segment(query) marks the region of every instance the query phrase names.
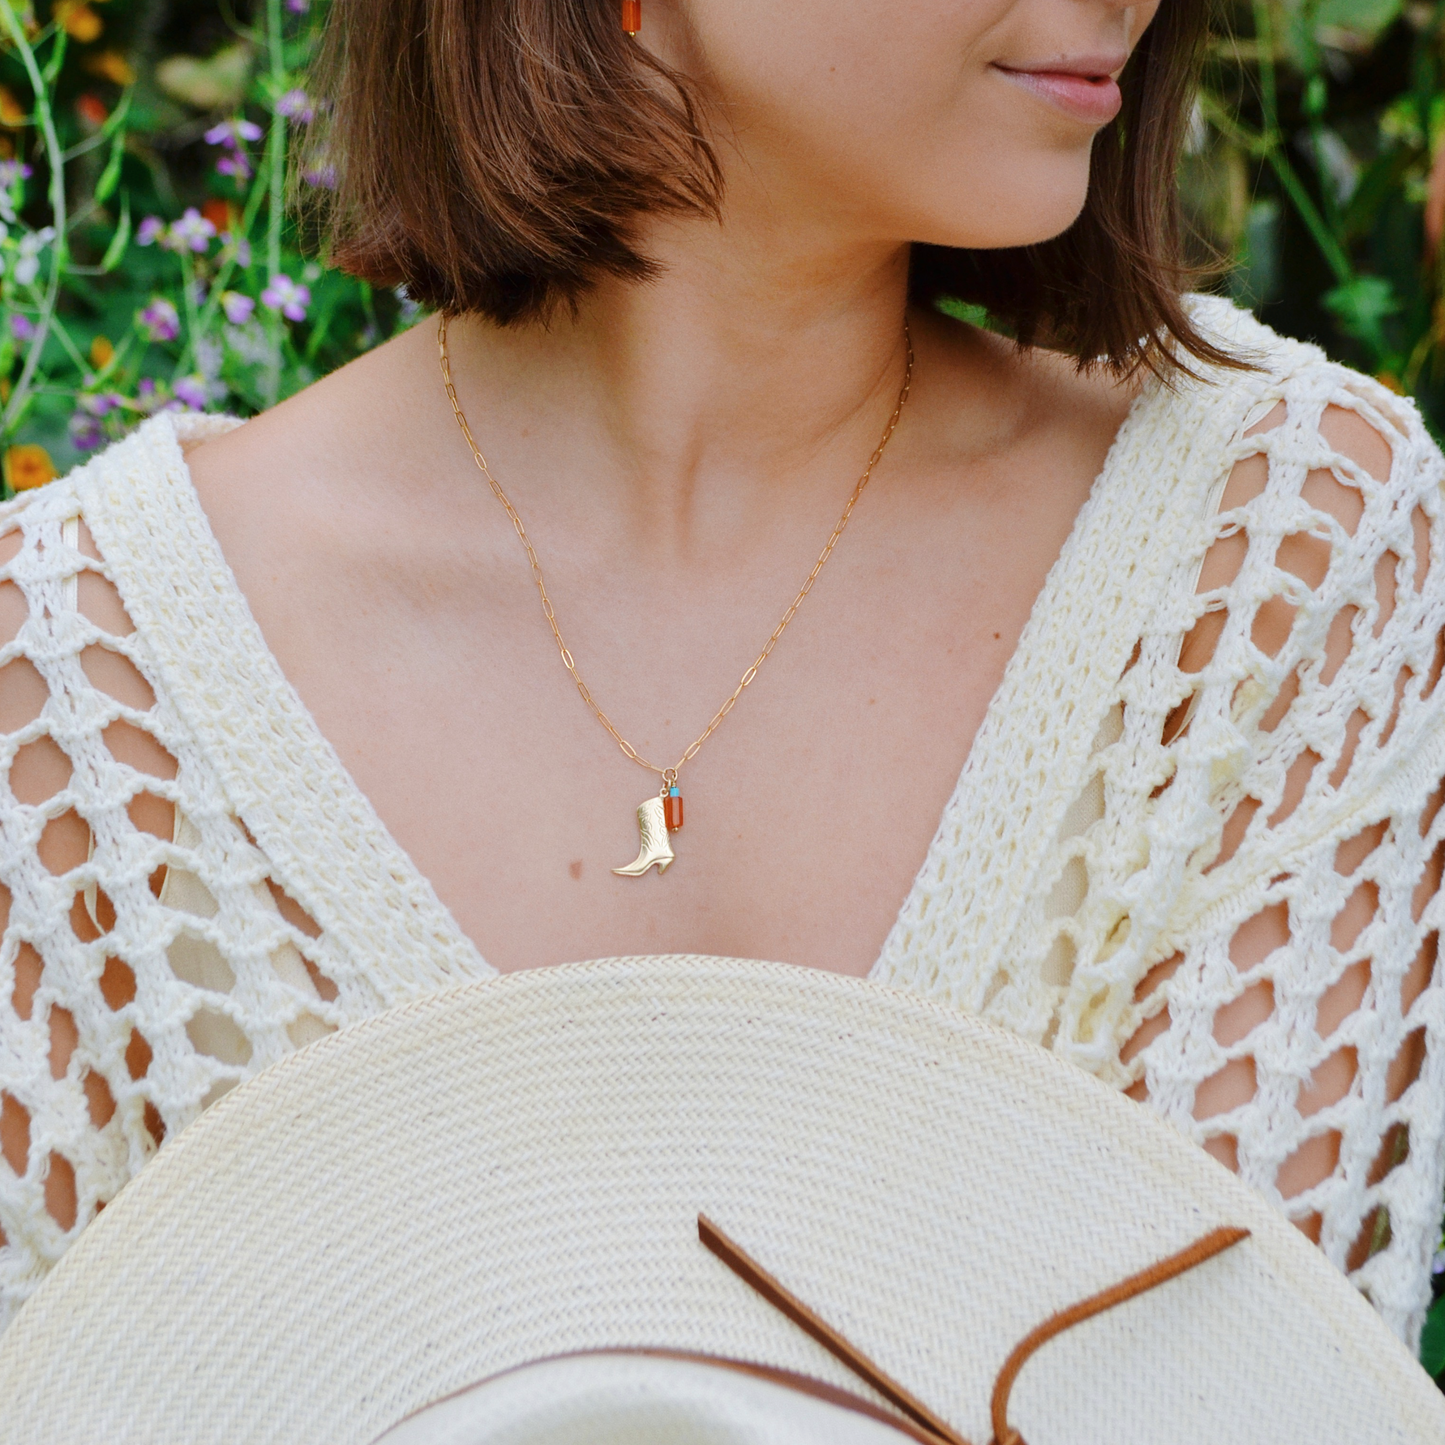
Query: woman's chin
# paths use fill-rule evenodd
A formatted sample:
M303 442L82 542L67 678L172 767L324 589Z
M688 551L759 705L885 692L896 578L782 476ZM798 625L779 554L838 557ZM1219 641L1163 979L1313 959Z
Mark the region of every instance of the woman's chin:
M1028 246L1054 239L1072 226L1084 208L1088 192L1088 156L1079 163L1055 157L1043 164L1022 163L1012 175L1000 176L997 185L980 184L976 173L939 184L933 192L933 208L914 228L916 241L963 249L998 249Z
M1083 210L1084 198L1082 194L1074 207L1040 206L1039 210L1016 217L1006 215L981 217L976 213L959 219L955 225L944 224L928 228L914 237L915 242L961 249L1005 249L1029 246L1053 240L1071 227Z

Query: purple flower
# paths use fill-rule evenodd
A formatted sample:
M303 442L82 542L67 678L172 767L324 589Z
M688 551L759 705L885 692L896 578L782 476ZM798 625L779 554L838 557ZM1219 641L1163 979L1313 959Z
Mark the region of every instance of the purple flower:
M0 162L0 186L8 190L19 181L29 178L32 174L31 167L21 162L11 160Z
M99 420L83 411L78 411L71 416L68 427L70 438L77 450L86 451L95 450L104 445L108 438Z
M12 312L10 319L10 328L14 338L23 343L27 343L34 339L38 329L29 318L18 312Z
M314 118L315 110L306 92L300 88L287 91L275 102L274 110L276 115L302 124L308 123Z
M178 250L187 247L194 252L200 253L207 250L210 240L217 235L217 227L194 207L188 207L181 218L171 227L171 234Z
M222 145L232 149L238 149L243 141L255 141L260 139L263 133L259 125L241 117L237 117L217 124L204 133L204 140L211 145Z
M219 174L230 176L240 183L252 177L253 171L248 155L243 151L227 152L216 163L216 169Z
M217 162L217 171L240 182L249 179L254 172L243 142L259 140L263 133L260 126L242 117L237 117L218 124L205 132L204 137L209 144L224 147L226 152Z
M265 306L274 311L280 311L287 319L298 322L304 319L311 296L309 288L303 285L299 285L284 273L278 273L262 293L260 299Z
M136 245L147 246L164 239L166 231L166 225L159 217L153 215L143 218L135 234Z
M240 326L250 320L256 304L254 299L237 292L228 290L222 294L221 304L227 320L233 325Z
M287 0L287 8L294 13L301 14L307 13L309 9L310 0Z
M102 417L124 404L123 398L114 392L83 395L78 400L79 406L83 412L94 418Z
M135 400L128 404L131 409L147 416L152 415L159 411L180 409L180 404L169 400L165 391L157 386L156 382L151 378L144 378L139 382Z
M175 304L164 298L156 298L140 313L139 322L152 341L172 341L179 335L179 317Z
M207 391L203 378L193 375L178 379L174 384L173 389L174 396L187 410L204 411L208 401Z
M324 164L317 166L309 166L302 169L301 174L303 181L309 185L329 189L335 189L337 182L337 174L334 166L330 164Z

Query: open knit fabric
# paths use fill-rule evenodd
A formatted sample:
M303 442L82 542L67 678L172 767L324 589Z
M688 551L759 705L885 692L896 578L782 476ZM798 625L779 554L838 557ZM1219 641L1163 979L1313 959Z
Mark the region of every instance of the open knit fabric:
M1426 1308L1445 1172L1445 984L1436 965L1445 843L1445 689L1438 687L1445 650L1445 466L1408 402L1216 301L1195 301L1196 320L1259 366L1147 386L1132 409L1037 603L872 976L990 1018L1149 1102L1308 1231L1412 1346ZM403 999L492 972L354 786L269 653L199 509L181 447L236 422L163 415L70 476L0 509L0 1166L0 1328L92 1218L162 1145L226 1089L311 1039ZM1389 451L1387 476L1326 441L1329 408L1361 418ZM1308 1183L1285 1198L1278 1180L1303 1159ZM1207 559L1226 546L1235 560L1221 583ZM1214 1082L1228 1077L1238 1099L1221 1111ZM1203 618L1213 642L1180 655ZM1273 652L1261 618L1287 619ZM1280 940L1257 957L1261 926Z

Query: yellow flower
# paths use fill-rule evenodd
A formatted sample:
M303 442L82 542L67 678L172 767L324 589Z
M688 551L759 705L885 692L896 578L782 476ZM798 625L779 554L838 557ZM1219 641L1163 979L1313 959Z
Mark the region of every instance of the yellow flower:
M89 357L92 364L97 370L103 370L115 356L115 348L108 338L98 334L93 339L89 349Z
M53 11L56 20L71 38L82 43L88 43L97 39L103 31L103 20L82 0L59 0Z
M1375 380L1389 390L1400 395L1405 395L1403 386L1399 378L1387 371L1383 371L1376 374Z
M32 489L43 485L56 477L57 471L45 447L33 444L23 444L10 447L4 455L3 468L5 482L14 491Z
M120 86L129 86L137 80L135 70L122 52L115 50L106 50L86 58L84 64L87 71Z

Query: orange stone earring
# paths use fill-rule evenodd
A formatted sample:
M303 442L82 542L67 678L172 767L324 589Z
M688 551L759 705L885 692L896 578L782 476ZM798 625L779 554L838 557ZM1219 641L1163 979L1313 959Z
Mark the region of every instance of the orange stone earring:
M641 0L622 0L621 6L622 28L630 36L636 36L641 28Z

